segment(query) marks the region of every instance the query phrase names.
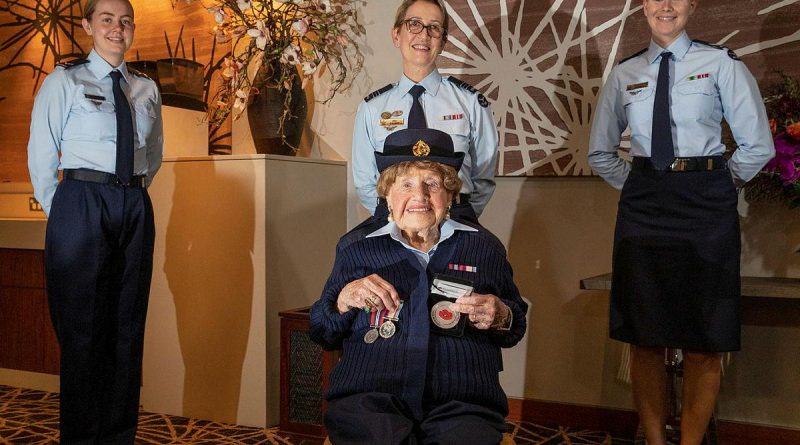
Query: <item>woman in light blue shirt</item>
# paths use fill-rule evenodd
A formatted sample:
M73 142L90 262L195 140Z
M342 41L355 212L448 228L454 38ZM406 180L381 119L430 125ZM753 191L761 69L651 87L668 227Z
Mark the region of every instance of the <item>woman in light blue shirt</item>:
M465 154L463 165L459 172L463 185L451 212L454 219L476 222L494 192L498 142L498 134L494 118L487 99L473 87L453 76L443 77L436 68L436 61L447 39L448 19L443 3L438 0L404 0L397 10L391 35L394 45L400 52L403 62L403 74L397 83L388 85L368 95L359 106L355 121L352 145L352 158L354 185L363 206L378 218L377 225L383 226L387 213L385 201L378 198L376 185L379 174L373 153L382 152L385 139L394 132L407 128L431 128L443 131L452 137L455 150ZM411 93L412 87L420 91L416 100ZM419 115L414 112L414 103L418 104Z
M595 171L621 192L614 243L610 322L610 337L631 344L634 399L649 445L665 445L665 387L664 348L683 349L684 376L681 418L681 445L700 444L711 416L720 384L720 353L740 349L740 238L735 187L749 180L775 155L764 106L756 82L742 61L729 49L690 39L684 29L696 6L696 0L644 0L644 12L651 30L650 46L626 59L612 70L601 94L594 118L588 158ZM726 160L720 122L723 118L729 123L739 148ZM622 133L630 127L632 163L617 155Z
M29 168L35 194L48 217L45 251L47 282L51 316L61 350L60 417L60 444L133 444L136 433L144 330L152 268L154 240L153 209L146 189L161 164L162 149L161 99L155 82L125 66L124 55L132 44L135 26L133 8L128 0L88 0L84 7L83 28L93 41L93 48L88 57L59 65L45 80L34 101L28 150ZM63 170L63 180L59 183L59 170Z

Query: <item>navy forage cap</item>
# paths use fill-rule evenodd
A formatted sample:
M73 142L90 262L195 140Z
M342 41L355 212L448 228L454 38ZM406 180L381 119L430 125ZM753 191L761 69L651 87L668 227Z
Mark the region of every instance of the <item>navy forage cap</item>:
M424 129L402 129L391 134L385 139L383 152L375 152L376 161L379 172L381 172L390 166L401 162L422 160L440 163L453 167L457 172L460 168L464 157L464 153L454 151L451 135L439 130L426 128Z

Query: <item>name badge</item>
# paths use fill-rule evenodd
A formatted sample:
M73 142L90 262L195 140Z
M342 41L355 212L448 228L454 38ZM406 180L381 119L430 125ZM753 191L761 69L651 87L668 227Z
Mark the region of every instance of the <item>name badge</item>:
M389 118L387 119L380 119L379 124L380 125L386 127L393 127L401 125L405 124L404 123L404 119L402 118Z
M91 100L96 101L104 101L107 99L103 96L88 94L84 94L84 97Z
M649 83L647 82L642 82L640 83L630 84L626 86L626 91L630 91L640 89L647 87Z

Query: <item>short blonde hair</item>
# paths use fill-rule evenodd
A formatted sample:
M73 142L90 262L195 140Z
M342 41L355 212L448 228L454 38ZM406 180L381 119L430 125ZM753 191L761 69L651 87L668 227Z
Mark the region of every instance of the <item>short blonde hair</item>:
M86 0L84 4L83 11L83 16L86 20L90 20L92 15L93 15L100 0ZM132 4L130 0L121 0L127 3L131 11L132 17L134 9Z
M413 169L418 169L431 171L438 174L442 179L443 185L450 194L452 200L460 190L462 185L462 181L453 167L436 162L419 160L413 161L406 161L391 165L382 172L377 182L377 192L379 197L386 198L390 189L395 182L398 176L406 174Z
M441 0L404 0L401 5L397 9L393 28L397 29L402 26L405 19L405 15L410 6L418 1L422 1L436 5L441 10L443 17L442 23L443 31L442 40L446 41L447 39L449 23L449 18L445 6Z

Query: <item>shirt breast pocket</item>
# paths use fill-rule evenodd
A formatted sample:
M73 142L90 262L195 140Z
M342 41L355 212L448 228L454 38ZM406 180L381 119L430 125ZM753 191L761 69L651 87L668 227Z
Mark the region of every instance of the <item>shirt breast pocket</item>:
M470 139L470 124L466 117L462 117L464 118L445 121L440 121L433 125L433 128L440 130L450 135L454 143L454 147L456 151L467 151L467 147Z
M146 98L134 101L135 120L137 139L137 148L145 148L148 144L148 139L152 133L153 129L158 118L158 112L156 103L151 98Z
M674 86L673 120L705 120L710 119L713 112L715 103L718 101L718 93L712 82L705 82L691 81L681 85Z
M655 87L650 86L639 90L624 92L623 100L623 104L629 125L633 134L649 134L651 130L654 100Z
M63 136L65 140L85 140L98 141L114 140L116 135L116 117L114 105L108 101L102 100L97 100L81 97L75 101L70 113L70 123L65 127Z

